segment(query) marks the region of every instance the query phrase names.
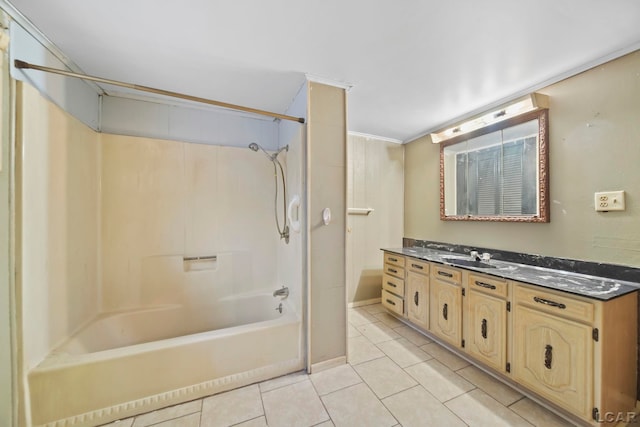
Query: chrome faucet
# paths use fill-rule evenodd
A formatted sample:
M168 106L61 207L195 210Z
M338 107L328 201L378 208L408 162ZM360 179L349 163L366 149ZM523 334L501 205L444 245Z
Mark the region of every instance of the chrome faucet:
M283 299L288 297L289 293L289 291L288 287L282 286L282 288L277 290L273 292L273 296L275 297L279 296L283 298Z

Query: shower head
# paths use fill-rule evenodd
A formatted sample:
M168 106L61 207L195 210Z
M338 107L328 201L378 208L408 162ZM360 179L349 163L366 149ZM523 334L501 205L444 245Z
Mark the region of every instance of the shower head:
M251 142L248 147L253 151L258 152L256 151L260 150L265 153L266 156L272 161L274 160L274 156L270 154L262 147L258 144L254 142Z

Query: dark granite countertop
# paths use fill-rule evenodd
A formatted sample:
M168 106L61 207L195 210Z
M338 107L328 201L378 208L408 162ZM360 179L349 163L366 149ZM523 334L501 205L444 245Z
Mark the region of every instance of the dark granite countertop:
M470 260L469 255L458 253L420 247L406 247L404 248L383 248L382 250L419 259L443 264L485 274L574 294L604 301L636 291L640 290L640 283L626 281L548 268L492 259L489 263L492 267L486 268L482 262L475 266L458 264L457 260Z

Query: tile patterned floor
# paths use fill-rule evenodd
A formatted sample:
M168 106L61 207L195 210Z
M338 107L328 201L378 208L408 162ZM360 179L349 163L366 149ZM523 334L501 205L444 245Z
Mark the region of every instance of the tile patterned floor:
M236 426L251 427L334 426L338 427L485 426L566 426L570 424L427 338L386 313L380 304L349 309L349 363L335 368L311 375L300 372L109 424L108 427L211 427Z

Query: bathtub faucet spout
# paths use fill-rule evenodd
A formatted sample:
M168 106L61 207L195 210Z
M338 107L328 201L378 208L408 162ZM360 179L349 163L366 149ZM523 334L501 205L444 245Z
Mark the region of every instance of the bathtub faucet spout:
M289 291L288 287L282 286L282 288L277 290L273 292L273 296L275 297L279 296L283 298L283 299L288 297L289 293Z

